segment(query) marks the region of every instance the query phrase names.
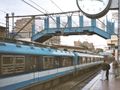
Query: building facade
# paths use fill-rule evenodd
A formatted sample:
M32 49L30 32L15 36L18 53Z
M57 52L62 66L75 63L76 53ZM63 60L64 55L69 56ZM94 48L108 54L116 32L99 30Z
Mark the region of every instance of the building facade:
M6 29L5 31L6 28L2 26L0 26L0 37L6 37Z
M14 31L15 33L20 32L18 34L16 37L17 39L24 40L31 41L32 33L32 26L33 20L28 24L26 25L24 29L19 32L19 31L27 22L30 22L28 21L32 18L25 18L17 20L15 24L16 24L16 27ZM44 44L50 45L53 44L58 44L59 46L60 42L60 36L55 36L50 39L44 42ZM38 30L36 31L40 31L42 30ZM40 27L39 29L41 29Z
M94 47L93 43L89 43L86 41L85 40L82 44L80 41L74 41L74 46L80 47L81 46L85 48L86 49L91 50L95 50Z

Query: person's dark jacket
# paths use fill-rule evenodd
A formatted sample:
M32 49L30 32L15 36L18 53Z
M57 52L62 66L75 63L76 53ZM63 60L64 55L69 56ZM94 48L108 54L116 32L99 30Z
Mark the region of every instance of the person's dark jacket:
M106 70L109 70L110 69L110 65L108 64L106 64Z
M110 69L110 65L106 63L102 63L101 68L103 70L109 70Z

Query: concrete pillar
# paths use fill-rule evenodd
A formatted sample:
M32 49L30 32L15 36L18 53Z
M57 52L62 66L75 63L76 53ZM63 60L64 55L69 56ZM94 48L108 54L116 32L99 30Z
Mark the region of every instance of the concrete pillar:
M118 0L118 9L119 7L118 12L118 60L120 63L120 7L119 9L120 5L120 0Z

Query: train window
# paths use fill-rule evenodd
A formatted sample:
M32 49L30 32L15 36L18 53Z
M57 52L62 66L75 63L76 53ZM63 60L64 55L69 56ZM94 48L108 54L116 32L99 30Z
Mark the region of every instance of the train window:
M96 56L94 62L98 61L97 60Z
M82 63L84 63L82 64L86 63L86 57L83 57Z
M72 58L70 57L64 57L60 60L62 61L61 66L64 66L62 67L66 66L70 66L74 63L72 63Z
M96 57L96 62L98 62L99 58Z
M62 58L62 66L64 67L66 63L66 62L65 58Z
M54 61L54 64L55 68L59 67L59 58L56 57Z
M87 59L87 63L90 63L92 61L90 59L92 58L88 57Z
M24 67L26 66L22 65L26 62L25 61L24 57L22 57L14 55L3 55L2 58L2 72L0 73L5 74L11 74L15 73L24 72Z
M74 65L73 64L73 59L70 57L69 56L67 62L68 60L68 66Z
M93 62L95 62L95 56L93 59Z
M93 57L91 57L91 62L93 62Z
M43 58L43 68L46 69L50 69L54 67L53 62L54 64L54 57L51 57L47 56L49 57L46 56L44 57Z
M43 68L46 69L48 68L48 62L47 64L48 60L47 57L43 57Z
M3 65L6 64L13 64L13 57L3 57L2 63Z
M100 61L100 58L97 57L97 61Z
M47 57L45 57L44 60L44 62L47 62Z
M81 57L80 62L81 65L83 62L83 57Z
M20 63L19 64L25 63L24 62L24 57L16 57L16 64Z
M99 62L100 61L103 59L99 58Z
M82 57L79 57L78 64L82 64Z

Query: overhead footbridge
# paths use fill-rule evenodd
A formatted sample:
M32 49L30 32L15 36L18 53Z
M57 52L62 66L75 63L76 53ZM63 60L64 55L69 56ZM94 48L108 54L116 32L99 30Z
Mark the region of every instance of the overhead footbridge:
M114 22L111 22L107 20L106 19L102 21L97 19L90 19L84 16L78 16L72 17L74 16L69 16L63 17L57 16L53 18L49 17L51 16L46 16L43 21L44 26L41 31L36 31L36 22L34 21L32 28L32 38L30 38L34 41L40 42L41 43L49 39L54 36L60 36L77 35L91 35L96 34L106 39L110 39L112 37L110 36L114 34ZM76 19L74 18L77 17Z

